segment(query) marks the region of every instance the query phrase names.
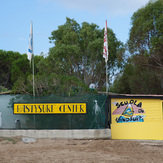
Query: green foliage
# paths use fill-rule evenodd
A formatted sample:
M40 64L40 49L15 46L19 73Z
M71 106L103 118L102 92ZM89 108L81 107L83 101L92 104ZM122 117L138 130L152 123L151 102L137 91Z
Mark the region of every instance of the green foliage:
M103 57L103 45L104 29L101 30L96 24L90 24L84 21L81 26L77 23L74 19L66 18L66 23L58 27L58 29L52 32L52 36L48 39L56 45L52 48L51 48L49 52L49 56L47 57L49 65L48 64L48 69L55 73L59 75L61 74L66 76L70 76L78 78L81 82L87 85L94 83L98 86L99 91L105 84L105 65ZM111 29L108 29L108 37L109 51L108 70L108 74L111 75L110 71L111 72L116 65L120 66L120 64L118 65L119 58L121 58L121 63L123 60L122 53L124 53L123 49L123 44L116 39L115 35Z
M145 7L140 9L132 15L132 27L130 31L129 45L129 49L132 54L140 53L142 55L147 53L154 56L159 54L163 52L162 50L163 40L163 14L162 10L163 6L163 2L162 0L158 0L156 1L152 1L148 3Z
M22 54L24 55L21 55L18 59L13 61L11 67L11 80L13 83L17 81L16 80L20 77L25 78L27 78L27 77L30 73L30 67L29 63L27 59L27 55L26 54Z
M11 80L11 75L12 63L16 60L21 56L18 52L6 51L0 50L0 86L2 86L8 89L12 89L11 88L13 84L13 82Z
M130 35L128 43L128 47L132 57L129 57L121 75L117 77L111 89L112 91L120 93L154 94L162 94L163 88L162 82L163 74L163 35L163 7L163 0L157 0L153 1L150 1L145 7L140 9L133 14L132 19L132 26L130 31Z
M135 65L131 63L127 63L124 68L123 73L119 74L116 78L110 90L112 92L124 94L161 94L162 92L161 88L160 87L161 85L156 74L156 71L150 67L147 67L139 65Z
M8 90L8 89L2 86L0 86L0 92L7 92Z
M111 86L110 91L112 92L124 94L129 94L131 93L131 89L130 82L132 77L134 73L134 68L132 64L129 63L125 65L124 69L122 74L120 73L117 75L114 81L114 84Z
M48 94L58 94L70 96L83 93L97 93L97 90L93 91L89 89L89 86L92 82L98 86L98 90L102 90L105 86L105 62L103 56L103 47L104 29L100 29L96 24L90 24L84 21L80 26L74 19L66 18L65 24L58 27L58 29L52 32L49 38L50 42L54 44L54 47L50 48L48 56L44 57L43 55L37 56L33 56L34 62L34 81L36 95L40 96ZM27 94L32 95L33 91L33 75L32 71L33 67L33 64L30 65L26 54L22 55L16 52L7 52L0 50L0 61L1 65L0 74L0 86L3 86L7 88L12 88L13 93ZM109 57L107 71L108 69L109 78L113 72L114 68L122 66L124 50L123 44L116 39L114 32L110 29L108 29Z

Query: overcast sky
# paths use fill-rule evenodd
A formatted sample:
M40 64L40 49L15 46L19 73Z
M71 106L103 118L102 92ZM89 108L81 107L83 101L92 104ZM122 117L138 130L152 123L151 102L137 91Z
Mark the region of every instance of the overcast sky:
M22 54L27 52L28 44L28 38L30 30L30 26L31 20L33 21L34 49L34 54L38 56L41 52L48 53L49 49L54 44L50 44L48 37L50 37L53 30L57 30L58 26L65 23L67 17L74 19L80 24L85 21L89 23L94 23L98 25L101 29L104 28L105 20L109 21L108 22L108 27L112 29L116 35L119 40L125 43L127 41L130 27L131 15L140 8L145 6L150 0L0 0L0 7L1 5L0 16L1 21L0 28L0 49L9 51L7 50L17 51Z

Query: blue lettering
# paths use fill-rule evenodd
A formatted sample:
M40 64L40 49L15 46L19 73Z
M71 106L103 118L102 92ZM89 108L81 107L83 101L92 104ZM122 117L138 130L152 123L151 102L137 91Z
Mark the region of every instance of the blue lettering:
M122 123L135 122L144 122L144 117L146 116L141 115L139 116L134 117L126 118L123 116L118 117L120 118L116 118L116 122L118 123Z

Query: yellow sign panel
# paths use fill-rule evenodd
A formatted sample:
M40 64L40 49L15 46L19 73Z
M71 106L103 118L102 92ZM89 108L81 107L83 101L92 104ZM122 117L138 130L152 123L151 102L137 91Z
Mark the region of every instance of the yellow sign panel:
M163 116L162 118L163 110L163 101L159 99L145 98L133 98L135 99L129 98L112 98L111 101L111 131L112 139L140 139L163 140Z
M113 99L111 100L112 104L112 123L127 123L140 122L144 122L144 121L146 117L146 113L144 107L142 106L143 104L142 100L134 99Z
M86 114L86 103L14 103L14 114Z

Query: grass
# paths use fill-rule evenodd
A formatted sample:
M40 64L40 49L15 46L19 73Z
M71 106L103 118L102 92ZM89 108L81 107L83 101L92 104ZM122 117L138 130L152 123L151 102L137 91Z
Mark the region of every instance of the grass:
M7 140L5 144L9 144L9 142L12 142L12 144L16 144L18 140L13 139L15 138L10 138L2 137L1 136L0 141Z

